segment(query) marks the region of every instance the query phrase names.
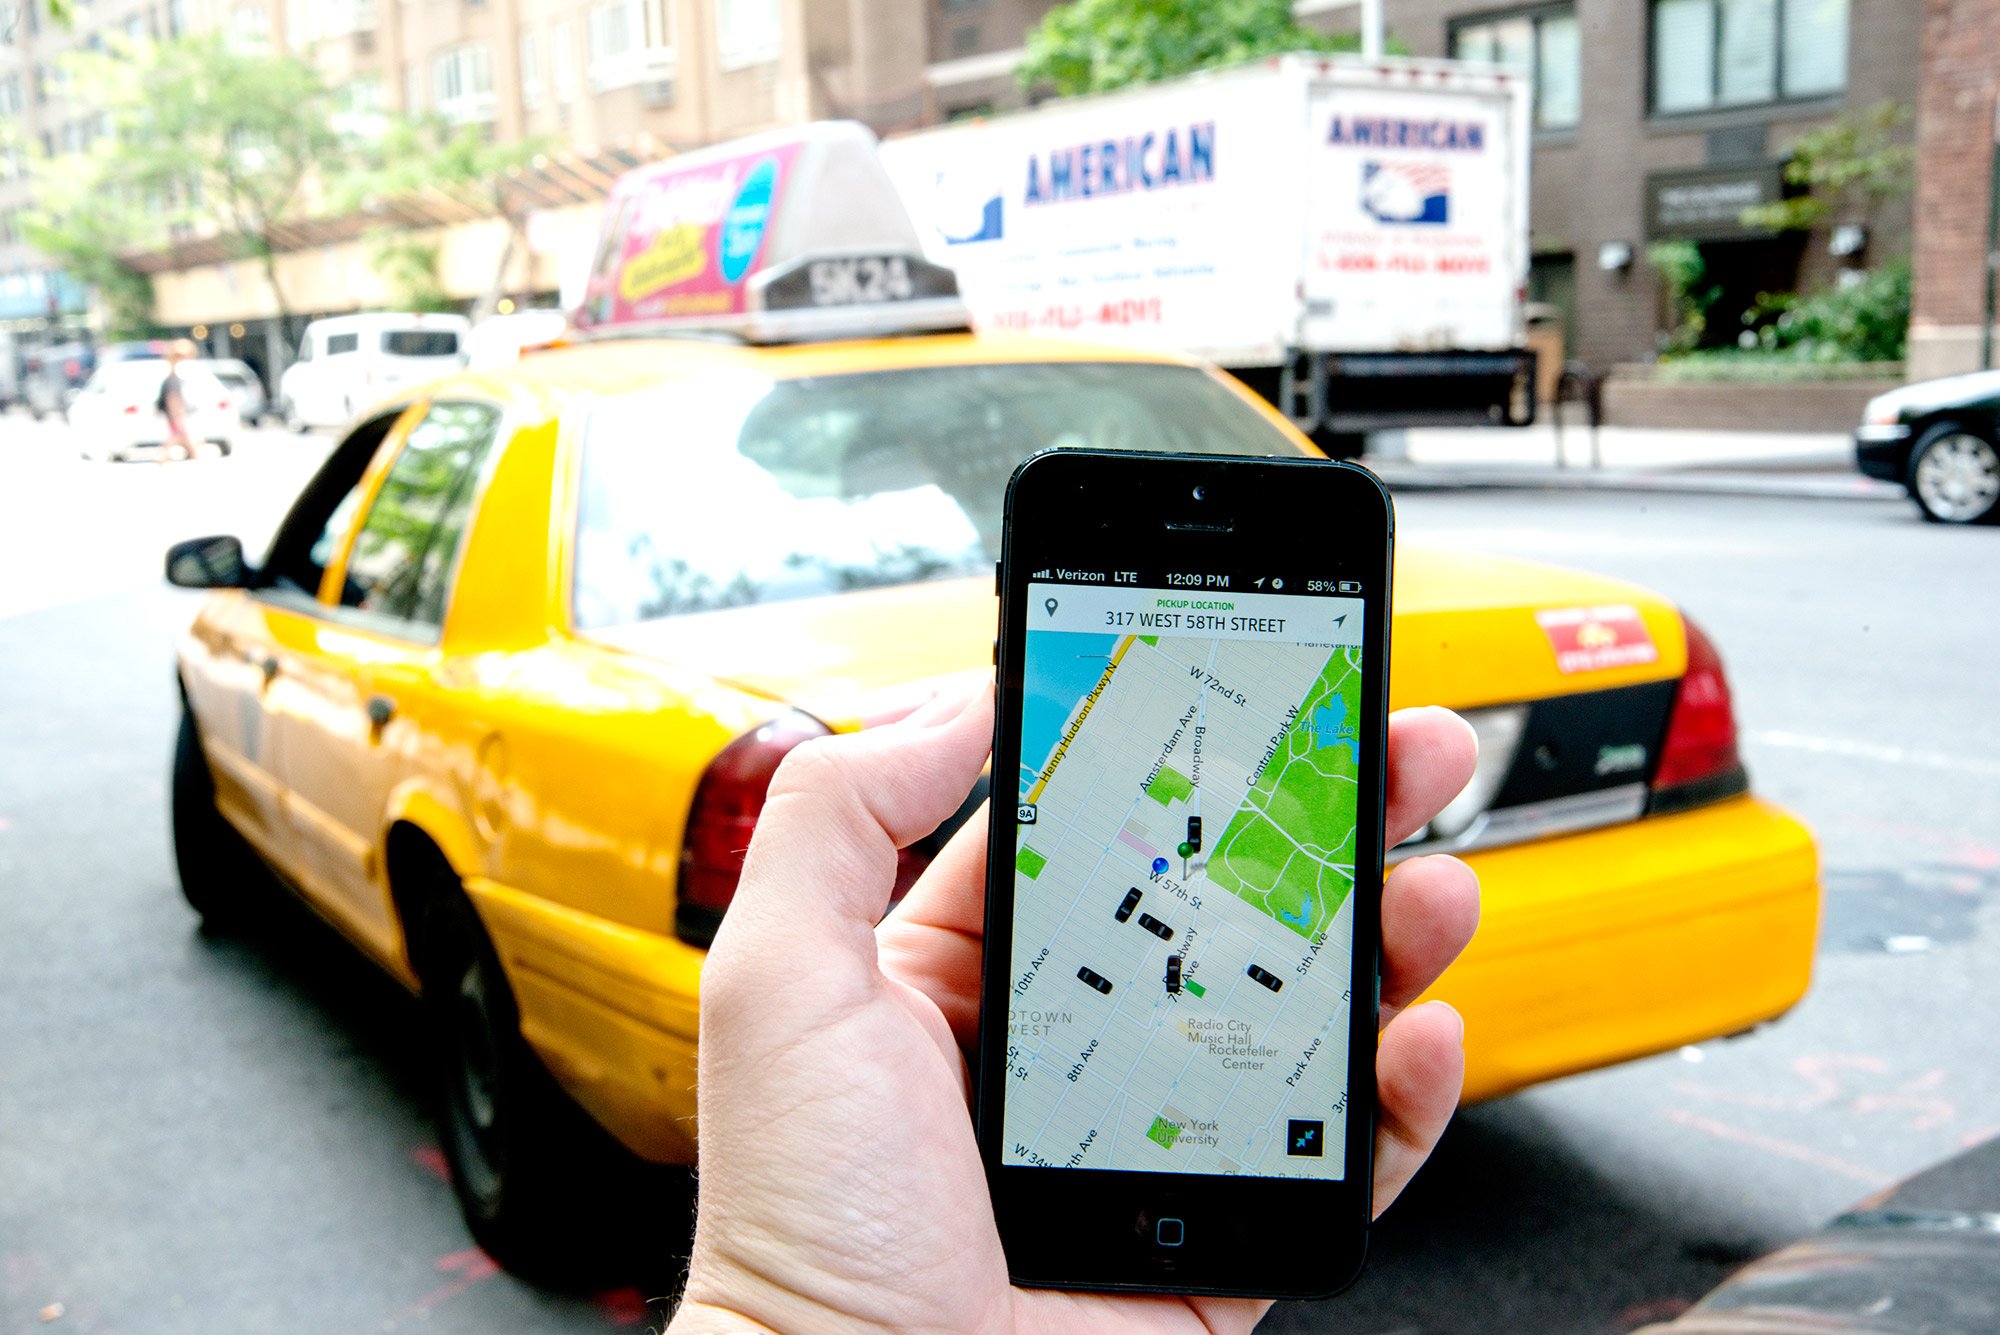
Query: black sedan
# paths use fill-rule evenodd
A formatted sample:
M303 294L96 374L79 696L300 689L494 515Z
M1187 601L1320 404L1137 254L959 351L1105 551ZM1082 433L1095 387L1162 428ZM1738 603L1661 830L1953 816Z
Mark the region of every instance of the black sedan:
M1990 523L2000 519L2000 371L1987 371L1911 384L1878 397L1869 402L1855 437L1858 468L1864 474L1903 484L1928 520L1947 523Z

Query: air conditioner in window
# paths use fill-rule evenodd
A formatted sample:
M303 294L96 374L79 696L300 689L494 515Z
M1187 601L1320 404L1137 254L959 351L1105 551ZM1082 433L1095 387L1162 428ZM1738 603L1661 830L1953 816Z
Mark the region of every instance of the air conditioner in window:
M354 52L358 56L370 56L374 54L376 47L375 33L371 30L356 31L353 35Z
M664 107L673 105L675 94L675 79L671 74L663 77L650 77L641 81L638 86L640 102L647 107Z

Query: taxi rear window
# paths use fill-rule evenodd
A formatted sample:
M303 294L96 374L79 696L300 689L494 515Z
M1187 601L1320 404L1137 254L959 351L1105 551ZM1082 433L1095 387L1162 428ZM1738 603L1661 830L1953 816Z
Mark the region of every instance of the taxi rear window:
M773 381L750 375L664 386L602 402L585 429L574 557L573 620L580 631L682 614L965 575L990 567L998 555L1002 501L1007 479L1026 455L1050 447L1095 447L1219 454L1297 454L1293 442L1256 411L1198 368L1140 363L1023 363L919 368Z

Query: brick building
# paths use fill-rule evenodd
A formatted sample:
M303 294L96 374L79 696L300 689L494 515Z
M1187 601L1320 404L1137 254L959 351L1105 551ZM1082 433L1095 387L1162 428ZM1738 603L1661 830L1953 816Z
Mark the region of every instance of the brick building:
M1924 0L1922 7L1922 86L1918 101L1914 304L1908 368L1912 379L1976 370L1981 360L1981 329L1995 166L1994 144L2000 140L2000 0Z
M1723 294L1710 325L1726 337L1760 292L1807 290L1831 282L1839 269L1907 254L1911 214L1907 200L1870 221L1859 251L1832 255L1837 219L1810 235L1760 235L1739 226L1741 207L1777 197L1785 148L1802 132L1845 112L1892 99L1909 107L1916 101L1919 19L1917 0L1570 0L1525 4L1491 0L1384 0L1388 32L1416 54L1499 60L1537 76L1532 197L1533 296L1563 310L1571 354L1600 368L1653 357L1662 320L1659 278L1645 258L1649 242L1675 238L1697 241ZM1018 106L1024 99L1011 73L1027 28L1051 6L1042 0L931 0L931 78L940 117ZM1359 18L1352 0L1300 0L1301 19L1334 30L1351 30ZM1956 8L1990 10L1993 4L1964 0Z
M620 171L679 150L821 117L852 117L885 132L924 123L931 102L923 73L929 53L923 0L95 0L74 6L68 26L48 19L47 0L0 0L0 320L35 339L51 339L83 322L84 293L21 241L18 219L32 204L31 158L86 151L102 126L96 110L75 101L61 65L67 51L99 47L109 33L155 39L219 28L243 44L294 54L314 64L340 97L348 128L361 133L387 113L434 114L508 142L531 137L551 145L545 160L519 183L532 202L526 246L509 249L505 224L445 196L398 203L394 222L437 251L438 277L447 297L465 303L487 292L507 253L504 286L523 300L553 298L565 256L588 257L603 194ZM135 262L153 278L159 323L192 331L219 355L244 354L274 378L289 342L270 319L278 306L259 264L238 258L228 239L199 231ZM312 219L282 232L277 266L290 310L310 316L378 307L395 299L365 235L381 218Z

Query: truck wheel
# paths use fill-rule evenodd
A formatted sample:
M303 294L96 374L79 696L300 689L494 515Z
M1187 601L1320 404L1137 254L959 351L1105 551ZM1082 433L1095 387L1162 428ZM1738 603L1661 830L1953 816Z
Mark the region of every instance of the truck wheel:
M293 401L288 398L281 402L279 415L282 425L285 430L294 434L300 434L306 430L306 426L299 414Z
M1928 521L1944 523L1990 523L2000 519L2000 449L1990 437L1958 422L1946 421L1933 426L1917 443L1912 452L1908 486L1911 495Z
M184 897L201 918L206 930L224 930L241 922L260 885L269 879L253 850L216 807L213 778L204 755L192 713L184 705L172 765L170 802L171 828L177 872Z
M566 1096L522 1038L517 1004L492 944L469 901L454 879L427 892L420 954L424 1003L435 1045L440 1136L461 1210L476 1241L515 1273L556 1277L572 1272L584 1260L578 1219L589 1219L585 1183L595 1178L582 1161L605 1135Z

